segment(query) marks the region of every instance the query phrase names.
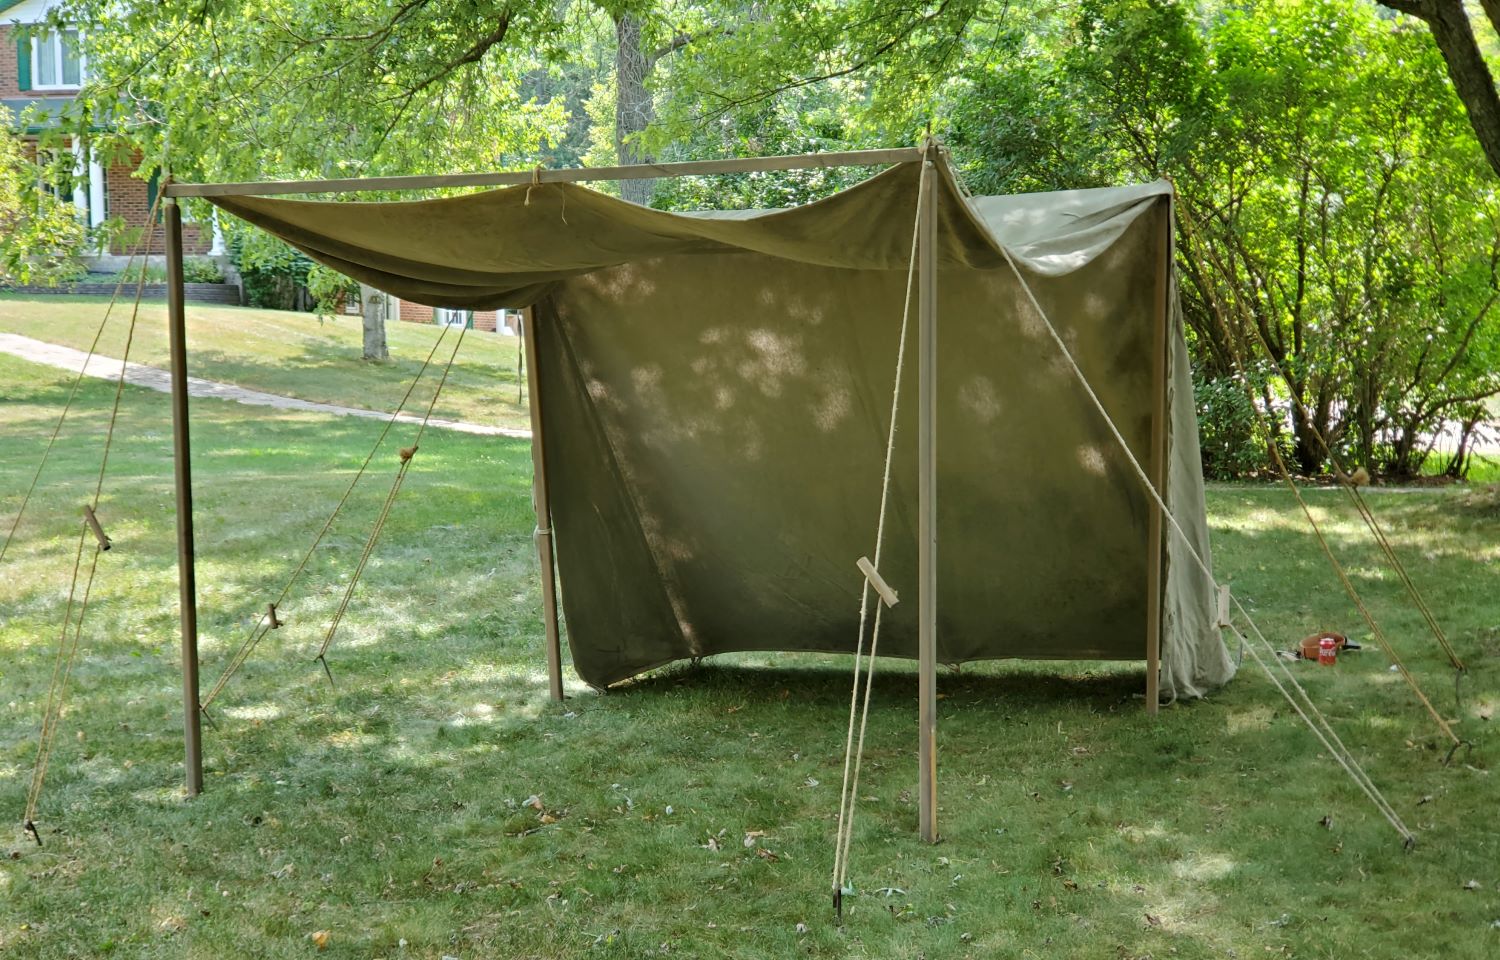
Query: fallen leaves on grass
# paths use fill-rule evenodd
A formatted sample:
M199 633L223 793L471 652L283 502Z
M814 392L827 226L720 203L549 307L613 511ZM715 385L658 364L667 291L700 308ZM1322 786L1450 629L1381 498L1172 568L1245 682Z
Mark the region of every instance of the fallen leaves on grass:
M327 949L330 941L330 932L327 930L318 930L309 934L309 938L316 948L321 951Z

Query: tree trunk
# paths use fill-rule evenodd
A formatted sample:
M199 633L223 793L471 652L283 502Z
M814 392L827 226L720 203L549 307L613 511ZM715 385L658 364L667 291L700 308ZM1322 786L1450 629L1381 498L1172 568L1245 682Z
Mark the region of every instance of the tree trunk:
M1425 20L1446 64L1448 72L1488 161L1496 173L1500 175L1500 95L1476 38L1462 0L1379 0L1383 5ZM1482 0L1482 5L1492 25L1500 32L1500 4L1493 0Z
M382 362L389 359L385 327L385 296L374 287L362 284L359 287L362 306L363 330L363 360Z
M627 13L617 16L615 144L618 162L622 164L651 163L652 159L641 147L635 136L645 131L654 118L653 104L645 82L652 65L643 45L640 20L634 14ZM648 204L654 191L655 179L620 180L621 196L628 201L644 205Z
M1321 446L1316 437L1316 425L1303 416L1302 407L1293 405L1293 418L1294 454L1297 472L1305 476L1314 477L1321 473L1324 459Z

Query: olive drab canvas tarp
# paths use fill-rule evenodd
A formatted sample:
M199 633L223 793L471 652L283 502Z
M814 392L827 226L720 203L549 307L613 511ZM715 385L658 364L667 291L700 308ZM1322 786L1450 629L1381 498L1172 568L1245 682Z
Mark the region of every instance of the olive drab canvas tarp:
M567 636L578 675L601 687L674 659L750 650L852 651L862 580L854 562L873 551L896 357L911 258L921 165L906 162L820 202L782 211L682 215L643 208L572 184L544 183L441 199L402 202L327 202L220 196L213 202L358 280L420 303L461 308L534 307L540 398ZM1146 659L1148 495L1040 321L1000 249L1004 244L1137 457L1147 463L1153 404L1153 334L1168 327L1167 505L1204 558L1209 548L1192 391L1175 290L1162 300L1164 244L1170 241L1171 185L968 199L939 155L937 415L938 659L950 663L1001 657ZM1165 696L1198 696L1234 674L1216 626L1214 588L1167 524L1161 686ZM887 612L881 654L916 656L916 363L905 365L882 575L909 599Z

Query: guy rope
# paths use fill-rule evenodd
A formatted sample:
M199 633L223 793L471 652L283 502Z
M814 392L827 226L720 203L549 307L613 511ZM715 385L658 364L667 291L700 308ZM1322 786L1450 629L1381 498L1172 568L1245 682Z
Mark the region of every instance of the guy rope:
M326 655L341 624L351 599L384 528L394 503L413 460L436 403L441 394L468 327L461 329L455 345L420 423L412 444L398 452L399 465L388 493L369 535L362 554L350 578L339 606L329 625L315 660L322 664L331 684L333 678L327 662Z
M1450 742L1449 760L1464 742L1434 706L1394 648L1333 551L1267 427L1266 444L1278 474L1294 496L1345 592L1370 630L1372 636L1387 655L1412 692ZM1301 417L1332 466L1338 485L1346 492L1360 517L1455 669L1455 700L1458 696L1460 679L1468 671L1392 546L1381 524L1296 393L1290 393ZM1242 324L1255 332L1255 337L1276 375L1290 383L1266 337L1254 321L1240 293L1235 290L1234 302ZM1203 247L1219 269L1225 267L1211 244L1201 238L1186 203L1175 206L1179 213L1187 236ZM1234 362L1241 372L1239 377L1252 410L1259 410L1248 375L1248 367L1233 336L1229 338ZM1210 288L1206 288L1216 311L1223 311L1223 306ZM1260 427L1267 425L1257 417Z
M35 818L79 654L80 643L100 555L113 546L98 517L99 509L145 283L144 261L142 261L100 461L92 496L82 509L69 590L38 737L38 746L26 797L22 823L40 847L43 841ZM53 448L128 275L122 272L84 362L73 382L66 403L51 434L15 518L0 549L0 557L9 546ZM85 543L92 532L95 542L80 596L79 583ZM127 261L127 270L140 257L151 232L149 226L142 234ZM159 197L148 214L147 224L155 223Z
M222 693L235 674L241 669L256 647L268 633L285 625L281 609L317 549L334 525L374 458L407 405L449 331L445 324L441 330L394 411L388 419L328 517L273 601L267 604L266 611L251 628L207 694L200 700L199 709L208 717L207 709ZM352 580L339 613L317 658L328 669L324 654L352 593ZM442 390L441 382L434 392L418 431L418 441ZM382 526L394 496L394 491L386 497L376 528ZM462 331L442 375L445 383L463 336ZM360 565L360 571L378 533L372 533ZM398 475L403 478L411 457L402 457Z
M848 858L876 657L884 607L897 603L896 594L886 584L879 571L883 548L903 370L914 278L916 270L920 216L928 178L923 176L919 181L917 204L918 215L914 227L906 281L893 384L890 417L884 460L873 564L862 556L857 564L864 576L861 599L859 627L854 659L849 721L846 739L844 768L837 825L832 896L836 916L841 919L843 896L847 890ZM862 704L858 711L858 737L855 741L856 709L861 699L860 661L863 650L872 589L878 594L864 677Z
M1269 655L1269 659L1280 667L1288 683L1282 683L1253 644L1247 645L1255 661L1323 744L1402 837L1408 850L1415 844L1415 835L1404 824L1294 676L1279 659L1273 646L1265 637L1238 599L1233 598L1234 605ZM1007 247L1001 245L1000 250L1022 289L1029 304L1055 344L1070 370L1101 417L1147 492L1184 545L1188 554L1207 578L1213 579L1212 571L1151 481L1038 300Z

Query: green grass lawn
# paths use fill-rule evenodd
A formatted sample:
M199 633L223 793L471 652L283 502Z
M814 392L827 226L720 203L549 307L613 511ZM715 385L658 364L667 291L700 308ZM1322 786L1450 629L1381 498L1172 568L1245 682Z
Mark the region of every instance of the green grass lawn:
M90 380L0 580L0 809L11 823L0 863L0 957L374 958L609 957L1495 957L1500 950L1500 778L1492 772L1500 691L1500 495L1462 488L1369 494L1472 671L1456 708L1451 674L1334 490L1308 494L1403 654L1475 749L1446 769L1436 731L1374 648L1298 673L1421 840L1410 854L1252 665L1212 698L1144 715L1140 665L995 664L940 678L941 845L916 838L916 677L907 663L882 664L852 856L855 886L842 929L832 922L828 890L848 694L848 658L792 655L722 657L696 670L672 667L603 697L569 679L571 700L547 702L525 441L429 434L330 658L336 687L311 659L395 462L384 456L273 633L216 705L217 728L205 729L208 791L190 802L182 794L170 432L165 396L127 390L103 516L117 547L103 559L76 678L39 816L47 846L39 850L19 829L76 533L111 389ZM193 405L205 686L210 682L323 519L380 424L203 401ZM1210 491L1217 568L1280 644L1325 627L1363 633L1284 491L1227 485ZM7 522L66 390L62 373L0 355L0 514ZM333 337L307 319L308 380L333 399ZM460 407L513 385L475 361L453 396Z
M436 326L394 322L387 323L390 362L374 364L361 361L362 327L359 316L318 317L308 313L190 304L187 315L190 374L284 396L384 411L393 410L441 331ZM518 396L516 338L472 331L466 337L434 416L509 427L530 427L523 396ZM108 298L59 296L28 297L0 294L0 330L87 351L108 305ZM143 302L131 353L132 361L164 368L168 366L165 305ZM98 347L101 355L118 358L123 352L134 288L125 290ZM431 374L439 375L454 342L455 329L434 358Z

